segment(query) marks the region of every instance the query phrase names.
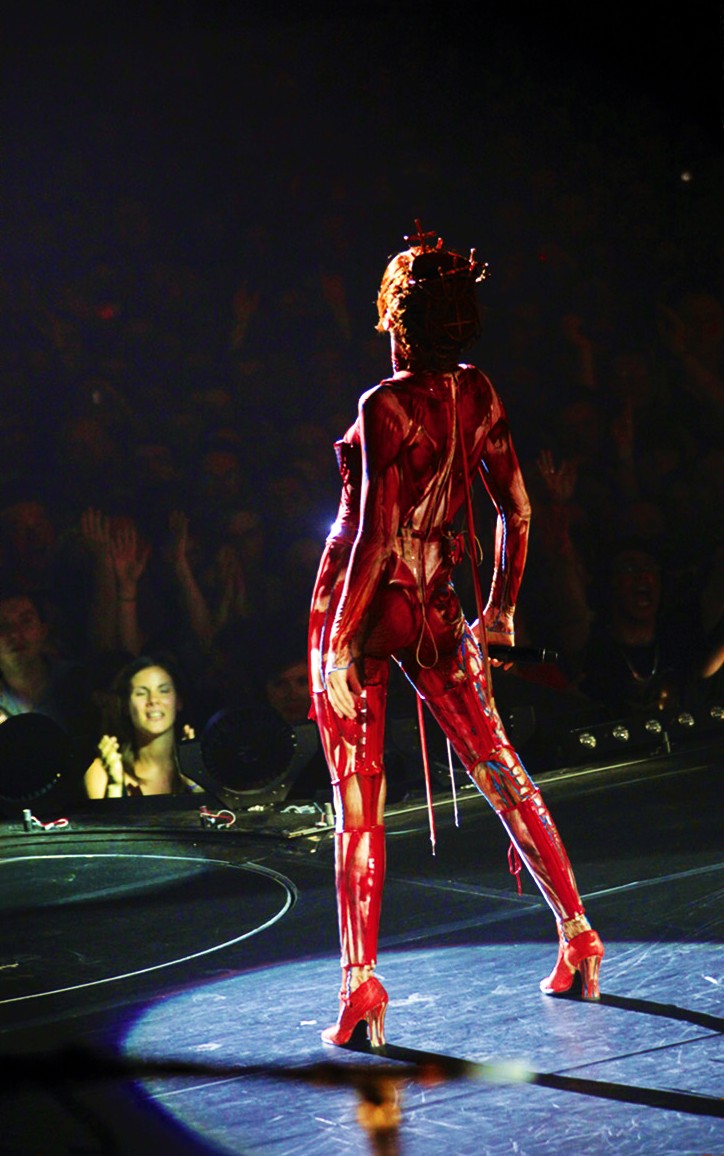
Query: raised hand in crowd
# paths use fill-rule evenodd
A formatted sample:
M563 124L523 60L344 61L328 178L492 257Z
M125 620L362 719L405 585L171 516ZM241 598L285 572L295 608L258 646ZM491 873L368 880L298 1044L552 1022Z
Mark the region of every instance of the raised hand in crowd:
M116 580L116 603L117 642L121 649L135 655L141 654L145 640L140 624L138 612L138 588L139 582L146 569L151 552L151 544L141 538L132 518L124 517L113 521L111 525L111 552Z
M663 346L674 359L680 370L679 383L691 400L705 406L708 413L720 420L724 409L724 379L722 375L722 352L724 348L724 312L720 301L710 293L693 291L684 294L675 307L660 301L658 309L658 333Z
M571 501L576 488L577 476L577 467L575 462L571 460L563 460L556 466L552 451L548 449L542 449L536 459L536 464L551 501L559 505L564 505Z
M93 570L93 580L89 626L89 639L92 649L99 651L114 649L117 641L116 598L116 575L112 556L110 518L97 508L89 507L81 513L80 530L83 543L92 560Z
M230 544L224 543L218 549L215 561L220 587L220 595L215 616L215 625L218 630L235 619L248 617L249 611L246 582L243 565L236 550Z
M116 579L119 599L135 598L139 581L145 570L151 553L151 543L144 540L140 535L134 521L128 516L111 521L111 552Z
M179 588L182 605L187 615L193 633L204 650L210 647L215 631L215 625L206 599L196 579L190 560L190 544L189 519L183 511L172 511L169 517L169 549L171 565Z

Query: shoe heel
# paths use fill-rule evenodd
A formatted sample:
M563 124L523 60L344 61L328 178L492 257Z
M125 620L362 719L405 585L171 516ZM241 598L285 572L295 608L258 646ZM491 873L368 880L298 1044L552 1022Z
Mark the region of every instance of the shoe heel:
M357 1025L364 1022L368 1024L370 1040L373 1046L384 1046L384 1021L388 1000L387 993L376 978L371 977L350 994L342 993L339 1017L337 1023L321 1032L323 1042L337 1046L342 1046L348 1043Z
M589 1001L596 1001L600 999L599 980L599 974L601 959L600 955L590 956L580 961L578 970L581 978L581 999Z
M559 995L570 991L576 979L580 977L582 999L592 1001L600 999L598 979L601 960L604 954L603 944L595 931L590 929L580 933L568 942L560 939L558 959L551 975L540 984L540 990L549 995Z
M385 1045L384 1025L387 1008L387 999L379 1004L368 1012L366 1018L368 1028L370 1044L374 1047L381 1047Z

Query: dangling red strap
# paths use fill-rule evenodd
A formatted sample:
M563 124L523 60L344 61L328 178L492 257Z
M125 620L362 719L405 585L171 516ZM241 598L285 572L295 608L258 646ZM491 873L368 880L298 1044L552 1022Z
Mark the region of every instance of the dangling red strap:
M430 771L422 700L419 694L416 695L418 722L423 762L423 769L425 782L431 841L433 855L435 854L436 842L436 835L434 813L432 797Z
M522 895L522 891L521 874L523 865L517 847L512 840L508 849L508 861L510 874L516 878L518 895Z
M493 690L485 630L484 607L476 551L476 539L474 523L472 497L472 486L465 448L464 439L461 432L460 441L461 457L465 489L465 502L468 531L468 542L472 573L471 573L476 610L479 624L479 635L478 642L482 656L488 694L492 705L493 699ZM455 398L455 404L457 408L458 400L456 391Z

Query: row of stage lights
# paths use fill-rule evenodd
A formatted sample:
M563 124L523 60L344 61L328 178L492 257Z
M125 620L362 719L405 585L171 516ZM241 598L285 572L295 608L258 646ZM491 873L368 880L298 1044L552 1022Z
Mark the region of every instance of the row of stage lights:
M681 711L664 721L655 717L607 723L574 731L573 735L576 746L591 754L603 747L606 752L629 745L636 748L647 747L668 752L672 749L672 740L687 739L700 736L708 738L724 724L724 706L714 705L697 716L688 711Z

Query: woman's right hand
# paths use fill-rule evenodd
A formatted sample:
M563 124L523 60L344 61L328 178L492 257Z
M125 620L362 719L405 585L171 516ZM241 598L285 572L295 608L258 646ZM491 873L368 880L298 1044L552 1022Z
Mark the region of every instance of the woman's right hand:
M357 664L353 659L347 666L337 666L328 664L325 673L325 684L329 701L336 714L340 717L354 720L357 716L359 701L363 688L357 670Z
M98 750L102 765L108 777L107 796L116 796L122 793L124 775L122 759L117 738L109 735L103 735L98 744Z

